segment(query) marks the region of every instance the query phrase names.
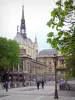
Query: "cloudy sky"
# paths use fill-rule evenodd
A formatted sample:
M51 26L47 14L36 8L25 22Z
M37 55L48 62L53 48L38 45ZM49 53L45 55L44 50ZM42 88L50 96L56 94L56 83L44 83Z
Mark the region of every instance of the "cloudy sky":
M50 13L53 9L55 6L55 1L57 0L0 0L0 36L5 37L7 37L9 39L13 39L15 37L17 30L17 25L20 25L21 18L22 12L22 5L24 4L25 22L26 20L26 30L27 36L31 38L34 43L35 34L36 34L38 42L39 50L46 49L46 48L50 48L50 45L46 43L47 38L46 36L50 29L46 26L46 24L50 18Z

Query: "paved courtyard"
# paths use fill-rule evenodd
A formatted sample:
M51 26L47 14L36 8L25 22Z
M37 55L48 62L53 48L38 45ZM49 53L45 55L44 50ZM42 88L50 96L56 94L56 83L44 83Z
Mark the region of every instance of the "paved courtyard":
M41 86L39 90L37 90L36 86L28 86L30 87L25 87L19 88L9 89L8 93L7 91L6 93L5 88L4 90L0 90L0 100L54 100L54 86L45 86L44 90L42 90ZM59 96L59 100L75 100L75 92L65 91L58 91Z

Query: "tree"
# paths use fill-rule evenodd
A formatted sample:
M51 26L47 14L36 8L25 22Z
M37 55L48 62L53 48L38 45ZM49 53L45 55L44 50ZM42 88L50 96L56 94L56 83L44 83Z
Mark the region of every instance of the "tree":
M18 43L14 40L9 40L8 43L8 57L10 64L10 68L12 65L15 66L19 63L20 56L19 58L20 52L20 48Z
M66 64L68 72L67 76L68 74L68 77L71 73L75 78L74 72L75 74L75 69L74 64L75 66L74 62L75 64L75 58L74 60L75 56L75 0L58 0L56 3L56 5L57 7L53 9L52 13L51 11L51 18L47 23L48 26L53 29L53 31L48 33L47 36L47 41L50 45L51 44L52 47L57 49L57 50L61 51L62 54L67 56ZM55 29L55 33L54 31Z
M19 58L20 50L19 45L16 41L12 40L8 40L5 38L0 37L0 71L2 71L6 70L11 67L16 66L19 62Z
M66 59L67 72L68 75L74 77L75 77L75 54L70 56L69 55L68 59Z
M50 43L53 48L55 48L60 51L64 54L67 55L72 55L70 54L75 53L75 4L74 0L58 0L56 3L57 7L53 9L53 11L51 13L51 18L47 23L48 26L53 29L57 31L56 32L52 32L54 31L48 33L47 36L47 42Z

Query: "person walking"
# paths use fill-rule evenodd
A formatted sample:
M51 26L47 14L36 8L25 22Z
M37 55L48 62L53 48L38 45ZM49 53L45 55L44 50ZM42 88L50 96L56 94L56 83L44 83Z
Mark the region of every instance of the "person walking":
M40 82L38 80L37 83L37 89L39 89Z
M42 79L41 83L42 85L42 89L44 89L44 81Z
M8 90L8 82L6 80L5 85L6 93Z

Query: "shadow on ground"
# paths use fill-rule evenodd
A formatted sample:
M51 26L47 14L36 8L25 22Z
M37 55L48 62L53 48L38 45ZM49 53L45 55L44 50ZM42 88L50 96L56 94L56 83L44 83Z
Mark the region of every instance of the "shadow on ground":
M63 90L59 90L58 92L58 96L64 96L71 97L75 97L75 91L71 91ZM55 93L51 94L48 96L53 96L54 94Z
M0 95L0 98L5 97L10 95Z
M21 91L30 91L37 90L37 88L30 88L30 89L18 90Z

